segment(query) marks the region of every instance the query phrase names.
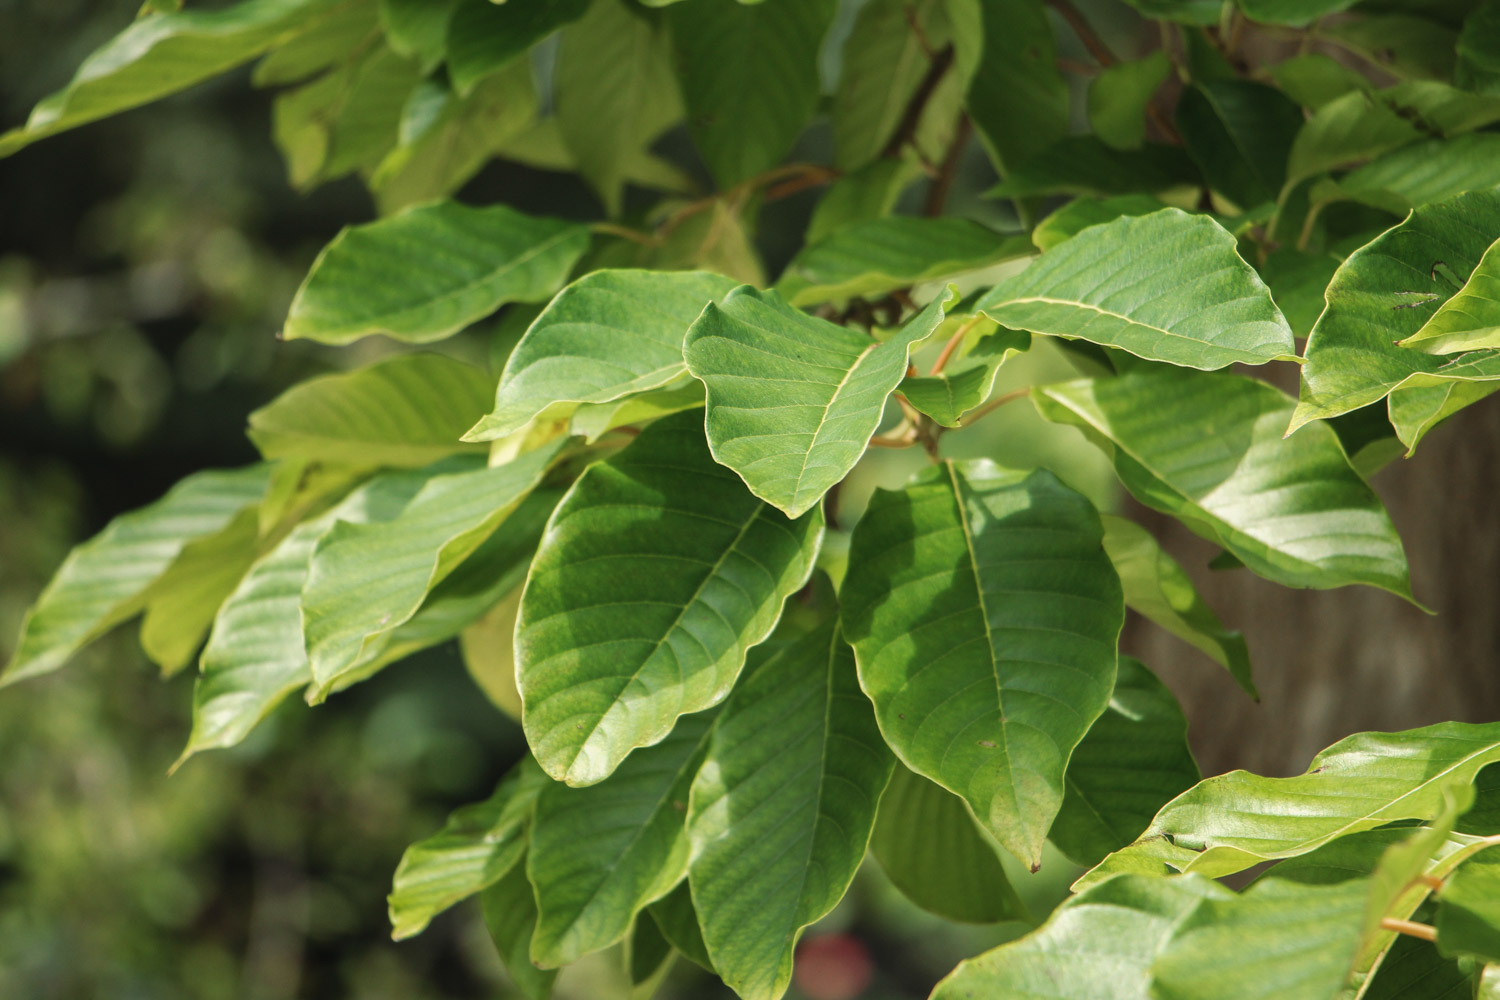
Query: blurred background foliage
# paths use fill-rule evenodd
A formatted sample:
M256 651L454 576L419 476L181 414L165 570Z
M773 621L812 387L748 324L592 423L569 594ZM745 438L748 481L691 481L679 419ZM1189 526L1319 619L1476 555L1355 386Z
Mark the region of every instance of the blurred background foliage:
M452 643L420 655L310 712L294 698L235 751L204 756L166 777L188 734L191 676L157 683L130 627L93 646L66 671L0 696L0 997L25 998L245 998L485 998L511 995L473 900L442 917L423 936L392 944L383 899L403 847L439 827L452 807L482 798L525 749L519 728L477 694ZM8 654L23 612L70 546L193 471L255 460L243 430L247 414L308 374L362 363L392 347L371 341L341 351L275 339L294 289L319 248L345 224L373 218L376 209L360 183L348 178L303 194L292 189L273 143L269 96L250 89L248 69L134 112L61 135L0 162L0 658ZM963 928L915 910L868 863L849 898L805 943L794 994L815 999L920 997L960 959L1026 931L1024 924ZM65 83L82 58L135 16L132 0L0 0L0 111L6 125L23 121L34 101ZM575 177L493 162L460 195L476 203L503 200L537 214L590 218L594 198ZM796 247L816 193L779 202L763 214L755 243L773 274ZM603 997L620 985L614 955L571 968L557 986L561 998ZM475 361L502 362L523 324L499 322L442 345ZM952 194L955 211L999 221L978 195L994 178L976 147ZM1075 874L1059 856L1039 876L1019 879L1034 913L1047 913ZM904 478L900 455L849 485L845 504ZM986 426L1026 464L1047 445L1001 419ZM662 996L716 996L692 968L676 969ZM1059 470L1097 496L1105 479L1095 463ZM815 128L793 158L828 159L830 138ZM685 135L669 133L658 149L693 168Z

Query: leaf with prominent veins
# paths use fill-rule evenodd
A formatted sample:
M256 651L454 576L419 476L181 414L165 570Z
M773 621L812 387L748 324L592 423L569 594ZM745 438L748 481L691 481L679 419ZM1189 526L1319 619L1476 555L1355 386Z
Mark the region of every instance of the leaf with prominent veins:
M1258 274L1238 256L1234 237L1211 218L1170 208L1142 216L1125 216L1087 229L1047 252L1019 274L999 284L981 299L977 308L1002 326L1119 348L1146 359L1206 370L1218 369L1237 362L1251 364L1294 358L1295 346L1291 330Z
M748 648L766 638L778 620L784 600L806 583L824 527L820 511L794 521L747 493L737 476L713 461L704 442L700 414L692 412L666 417L645 429L627 449L585 471L555 511L536 555L522 600L515 640L527 739L547 773L572 785L588 785L605 779L632 750L663 740L679 715L700 711L723 699L742 668Z
M721 305L709 305L687 334L684 351L689 371L705 384L707 394L706 431L714 459L735 471L754 494L796 518L811 508L855 466L878 426L888 397L906 375L910 350L937 330L952 292L939 297L885 342L805 314L775 295L744 286L731 293Z

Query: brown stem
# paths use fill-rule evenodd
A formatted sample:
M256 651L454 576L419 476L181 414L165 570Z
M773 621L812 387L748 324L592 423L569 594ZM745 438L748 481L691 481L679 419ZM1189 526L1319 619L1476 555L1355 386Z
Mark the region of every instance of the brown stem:
M869 446L888 448L908 448L917 442L914 433L897 438L872 437L868 442Z
M924 76L905 107L896 131L882 152L882 156L887 158L899 155L903 147L914 139L925 107L945 74L954 62L955 48L950 43L934 55Z
M1078 38L1096 61L1102 66L1112 66L1118 61L1110 49L1094 31L1087 21L1069 0L1047 0L1050 4L1068 24Z
M1423 885L1434 891L1441 890L1445 884L1442 879L1430 874L1423 873L1416 876L1414 881Z
M1431 942L1436 941L1436 931L1433 926L1408 920L1386 917L1381 920L1380 925L1382 929L1396 932Z
M960 422L959 427L964 428L971 426L990 413L1011 402L1029 396L1030 392L1029 387L1010 392L998 397L964 417Z
M953 138L935 177L928 190L924 205L924 213L930 217L936 217L942 214L953 185L963 154L973 131L972 122L967 114L962 114Z
M936 376L941 373L953 354L968 334L982 319L981 315L976 314L960 326L945 344L930 370L930 375Z

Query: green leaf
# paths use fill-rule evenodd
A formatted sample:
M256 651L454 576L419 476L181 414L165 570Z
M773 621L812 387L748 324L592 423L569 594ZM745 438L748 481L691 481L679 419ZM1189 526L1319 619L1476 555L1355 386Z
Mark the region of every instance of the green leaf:
M1315 326L1306 347L1300 400L1289 430L1365 406L1380 399L1401 385L1438 384L1455 380L1494 378L1500 371L1488 352L1455 361L1395 346L1418 331L1437 307L1453 295L1470 275L1500 231L1500 190L1470 192L1414 211L1408 219L1347 257L1326 290L1327 307Z
M1500 3L1488 0L1477 5L1465 19L1457 43L1458 60L1455 77L1457 84L1466 89L1489 95L1500 93Z
M1388 399L1389 418L1399 440L1406 446L1408 456L1415 452L1417 445L1427 433L1452 414L1500 390L1500 382L1443 381L1435 385L1414 384L1393 390ZM1425 376L1413 376L1413 383L1420 383Z
M314 27L333 5L332 0L248 0L216 10L193 10L139 19L85 59L67 86L38 103L25 124L0 135L0 157L7 156L42 138L152 101L225 72Z
M775 288L794 306L831 302L842 303L854 296L870 298L921 282L947 278L1031 253L1030 241L1023 236L1006 236L971 221L952 217L930 218L891 216L843 227L819 243L806 247L790 262Z
M869 849L893 884L916 905L953 921L984 923L1030 919L1026 909L1009 882L992 842L980 831L961 798L903 766L897 766L881 801Z
M1352 199L1401 215L1417 207L1448 199L1465 191L1496 187L1500 182L1500 167L1496 167L1496 158L1500 156L1500 137L1492 133L1480 133L1445 139L1434 139L1405 145L1350 172L1337 181L1315 187L1311 193L1316 200L1335 197Z
M1165 50L1159 49L1141 59L1121 62L1101 68L1098 75L1089 82L1087 112L1090 125L1100 140L1114 149L1137 149L1144 143L1146 130L1146 110L1156 91L1171 73L1171 62Z
M1072 861L1087 867L1135 841L1163 805L1198 782L1199 770L1186 741L1187 722L1173 694L1140 661L1121 655L1114 689L1109 705L1075 749L1067 767L1064 799L1048 837Z
M1461 864L1439 891L1436 921L1438 950L1446 957L1473 956L1485 962L1500 962L1500 849L1492 847Z
M947 43L951 32L944 0L873 0L860 8L842 50L842 66L830 113L836 165L847 172L877 162L894 136L936 55ZM878 161L893 169L900 160ZM807 240L814 243L815 237L810 233Z
M1191 579L1148 530L1131 520L1111 515L1101 515L1104 529L1103 545L1121 579L1126 606L1197 648L1229 671L1241 688L1254 699L1259 697L1252 678L1248 649L1241 632L1227 630L1218 617L1198 593Z
M1286 179L1287 156L1304 121L1301 109L1278 90L1267 85L1245 80L1202 80L1185 88L1177 106L1176 123L1189 153L1200 167L1210 187L1244 210L1276 199Z
M321 516L297 526L276 548L256 562L221 607L200 662L201 674L194 687L193 724L188 744L176 766L200 750L235 745L290 692L312 681L304 646L300 597L317 540L338 521L357 522L395 517L427 479L423 473L404 471L378 475Z
M1068 87L1056 65L1056 45L1042 0L987 0L981 6L984 56L976 64L964 104L979 136L1003 174L1067 135L1069 111ZM956 31L962 35L965 27L956 25Z
M393 939L399 940L419 934L437 914L486 888L517 865L526 849L526 834L539 793L550 783L529 757L501 781L493 794L485 801L463 806L451 814L442 830L406 848L394 876L388 903Z
M1013 1000L1150 1000L1150 969L1152 959L1168 943L1177 927L1207 899L1232 899L1232 892L1204 878L1166 879L1124 875L1065 901L1039 930L959 964L933 991L932 1000L970 1000L979 996Z
M683 352L690 372L705 384L707 395L706 429L714 459L740 476L752 493L796 519L817 504L828 490L843 479L862 456L881 419L887 398L905 375L911 348L931 335L941 321L951 293L936 299L885 342L800 312L776 296L744 285L725 298L722 306L710 303L688 331Z
M556 969L539 969L530 961L530 947L537 923L538 911L533 889L527 877L524 859L519 859L504 875L483 891L481 901L484 921L512 983L529 1000L549 1000L558 973Z
M1236 362L1258 364L1292 355L1296 351L1291 331L1257 273L1237 255L1234 237L1211 219L1170 208L1142 217L1124 217L1087 229L1047 253L1022 272L996 286L979 301L977 308L1003 326L1125 349L1139 357L1202 369L1217 369ZM1151 255L1143 261L1139 249L1149 246Z
M1048 829L1064 798L1063 774L1069 755L1108 703L1116 672L1116 640L1124 617L1120 584L1102 548L1099 517L1087 500L1044 472L1016 473L982 461L930 468L900 492L877 491L854 533L844 591L844 629L858 656L862 686L873 701L883 734L906 766L965 798L981 823L1013 854L1035 867Z
M1203 26L1216 24L1220 17L1223 4L1218 0L1125 0L1129 5L1148 17L1173 21L1178 23Z
M1076 883L1078 888L1100 882L1118 871L1195 872L1214 878L1245 870L1262 861L1305 855L1335 839L1404 819L1428 820L1441 813L1445 789L1453 784L1471 782L1481 767L1500 758L1500 724L1478 725L1450 722L1399 733L1362 733L1343 739L1316 756L1305 774L1288 778L1269 778L1238 771L1205 780L1164 807L1138 842L1110 856Z
M418 467L468 449L459 439L489 405L491 378L478 368L441 355L419 353L394 356L353 371L311 379L294 386L272 402L250 414L248 435L267 459L296 458L322 462Z
M99 534L72 550L24 618L14 651L0 679L2 685L55 671L88 643L146 608L151 585L166 573L190 542L222 532L241 512L258 504L270 481L271 465L259 464L238 469L205 471L189 476L154 504L115 518Z
M868 222L889 215L893 210L901 194L920 174L920 165L913 156L878 159L839 178L829 185L813 210L804 238L805 245L820 244L839 230L858 223Z
M312 704L322 701L334 684L418 612L424 599L496 530L504 530L503 521L538 483L558 455L559 445L537 449L499 467L481 467L432 476L396 517L377 523L337 524L319 539L312 557L302 597L303 626L313 682L307 697Z
M564 144L576 160L577 169L598 193L609 216L619 215L631 159L681 116L681 101L672 72L668 38L655 21L622 0L594 0L583 18L563 29L554 80L557 122Z
M508 302L544 301L563 285L571 268L588 247L588 228L558 220L530 217L500 205L478 208L445 201L412 208L391 217L344 229L321 253L295 297L282 335L288 339L309 338L332 344L344 344L377 332L411 342L426 342L446 337Z
M1474 980L1455 961L1443 958L1433 944L1407 935L1398 935L1377 969L1363 996L1364 1000L1452 1000L1474 996Z
M696 413L686 413L658 420L615 457L591 467L573 486L551 519L523 594L516 646L528 741L548 774L580 786L601 781L634 749L666 738L677 716L706 709L724 698L743 665L747 649L771 633L785 599L803 586L811 571L823 525L820 513L794 521L749 495L735 475L712 460Z
M1274 80L1283 92L1303 106L1314 110L1352 91L1370 89L1370 82L1357 71L1323 53L1311 53L1284 60L1269 68Z
M1270 254L1258 269L1273 297L1296 337L1307 337L1325 307L1324 293L1342 261L1330 254L1317 254L1299 250L1293 247L1281 247Z
M1148 143L1138 150L1113 150L1094 136L1071 136L1057 141L1009 170L1004 180L986 193L992 197L1020 198L1043 195L1096 195L1153 194L1199 183L1198 172L1188 155L1179 147Z
M536 890L539 915L531 946L531 960L545 968L561 965L620 941L643 906L667 894L688 871L689 843L685 825L691 784L709 746L709 737L716 711L683 716L663 741L631 754L607 780L582 789L551 782L538 797L527 864L528 874Z
M700 0L672 7L666 18L675 43L676 66L688 115L688 129L711 174L721 188L728 188L775 165L783 158L816 110L820 87L818 68L819 50L836 8L835 0L765 0L749 5L727 0Z
M832 621L791 643L748 675L727 703L712 738L707 760L692 785L688 824L692 853L688 878L709 954L721 978L745 1000L776 1000L790 983L793 951L803 929L833 910L846 891L865 854L880 797L890 777L893 761L858 682L853 653Z
M1289 154L1286 182L1288 186L1336 168L1369 159L1421 137L1419 130L1378 95L1356 90L1333 100L1319 108L1298 132Z
M1033 398L1045 418L1079 427L1111 457L1122 483L1142 503L1178 518L1192 530L1229 550L1255 573L1288 586L1326 588L1362 583L1410 597L1408 568L1397 533L1378 497L1351 467L1331 428L1321 426L1285 440L1281 434L1293 410L1293 401L1271 385L1247 377L1152 368L1109 379L1081 380L1033 389Z
M1341 11L1353 6L1356 0L1236 0L1237 5L1249 19L1258 23L1303 27L1323 16Z
M1500 348L1500 248L1498 240L1488 248L1462 287L1434 311L1418 331L1400 342L1400 347L1413 347L1431 354L1447 355L1479 349Z
M564 25L580 18L588 7L588 0L510 0L500 5L487 0L461 0L448 25L446 44L448 73L454 88L461 94L467 94L483 79L523 56L531 46Z
M1205 900L1179 927L1151 967L1154 997L1161 1000L1267 1000L1274 998L1333 998L1339 995L1349 977L1352 957L1360 940L1360 919L1368 890L1363 879L1330 886L1311 886L1274 879L1262 880L1238 897Z
M964 415L982 403L989 397L1001 365L1011 356L1029 349L1031 342L1030 335L1023 331L1002 329L980 339L970 352L937 376L906 376L897 388L912 406L945 427L959 427Z
M626 972L634 989L647 989L653 995L658 978L666 973L672 964L673 950L671 943L664 936L655 920L643 911L633 925L624 946Z
M378 0L379 19L389 44L399 55L418 60L424 72L429 72L444 60L449 23L455 7L455 0Z
M490 440L513 434L535 420L560 420L571 416L580 404L603 404L668 385L687 373L682 346L687 330L709 302L723 298L736 284L730 279L703 272L668 273L639 270L607 270L590 273L564 289L531 324L508 359L496 390L494 408L464 436L469 440Z
M649 391L609 403L580 405L569 422L569 433L583 437L586 443L593 443L610 430L633 424L651 421L670 414L702 407L706 401L703 384L685 374L682 378L661 389Z
M1161 201L1148 195L1125 195L1103 199L1084 197L1074 198L1044 218L1032 231L1032 242L1043 252L1050 250L1087 228L1127 216L1149 215L1165 207Z
M704 944L697 914L692 902L688 880L684 878L675 889L662 898L650 904L646 911L655 922L662 933L681 954L704 969L713 972L713 967Z
M1327 25L1323 33L1341 47L1351 50L1392 75L1407 78L1408 82L1424 84L1450 80L1456 69L1457 34L1453 29L1425 16L1411 16L1399 13L1383 14L1372 13L1362 17L1337 20ZM1414 9L1413 14L1426 14L1431 7L1428 3Z
M508 716L519 723L522 717L522 704L515 676L514 636L521 592L517 586L478 619L463 629L460 635L460 651L470 676L492 702Z
M347 62L354 51L376 44L379 38L378 12L374 0L357 0L347 3L338 3L313 23L276 46L254 67L251 79L255 87L271 87L303 81L315 74Z

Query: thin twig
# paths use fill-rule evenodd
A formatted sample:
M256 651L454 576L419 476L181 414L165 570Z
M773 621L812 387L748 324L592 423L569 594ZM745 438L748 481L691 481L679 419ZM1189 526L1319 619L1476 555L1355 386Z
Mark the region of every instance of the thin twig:
M1091 55L1103 67L1112 66L1118 61L1110 49L1094 31L1083 16L1069 0L1048 0L1049 3L1067 23Z
M965 428L971 426L990 413L1009 403L1030 395L1030 388L1028 387L1009 392L998 397L961 419L958 428Z
M1381 920L1380 927L1385 930L1393 931L1430 942L1436 942L1436 931L1433 926L1409 920L1386 917Z
M882 156L888 158L899 155L903 147L914 140L924 110L943 77L954 62L955 48L950 43L934 55L926 73L906 105L896 131L882 152Z
M930 375L936 376L940 374L954 353L968 334L983 318L980 314L976 314L962 324L948 340L935 360L930 370Z

